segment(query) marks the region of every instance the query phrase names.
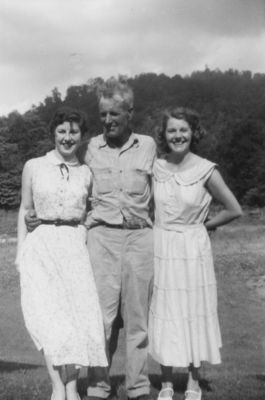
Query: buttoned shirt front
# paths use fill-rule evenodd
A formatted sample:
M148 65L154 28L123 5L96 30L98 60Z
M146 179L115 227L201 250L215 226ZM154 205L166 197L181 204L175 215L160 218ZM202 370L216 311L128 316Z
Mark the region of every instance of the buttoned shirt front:
M107 143L103 134L97 136L92 138L88 145L86 157L86 162L91 169L93 180L91 203L91 210L88 214L86 223L87 227L103 224L118 225L128 222L134 224L147 223L150 227L152 224L150 217L151 183L151 178L152 168L156 152L156 148L154 140L149 136L132 133L126 143L120 148L110 147Z

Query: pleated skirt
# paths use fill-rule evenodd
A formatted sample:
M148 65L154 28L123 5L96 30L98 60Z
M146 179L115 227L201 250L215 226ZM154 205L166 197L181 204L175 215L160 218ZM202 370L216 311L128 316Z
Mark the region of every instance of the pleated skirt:
M196 367L200 367L202 361L207 361L213 364L221 363L220 353L221 337L217 311L217 288L210 241L207 231L202 223L198 225L183 225L175 230L168 230L158 227L154 227L154 245L155 253L154 266L155 270L154 279L154 287L149 316L149 352L156 361L165 366L186 367L192 364Z

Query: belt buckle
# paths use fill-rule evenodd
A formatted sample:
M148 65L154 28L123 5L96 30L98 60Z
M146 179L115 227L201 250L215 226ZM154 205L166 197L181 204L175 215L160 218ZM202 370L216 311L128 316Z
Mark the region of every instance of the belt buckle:
M60 219L56 219L54 222L55 227L56 226L60 226L61 224L61 220Z
M127 221L129 220L124 220L122 226L123 229L137 229L137 227L135 223L133 222Z

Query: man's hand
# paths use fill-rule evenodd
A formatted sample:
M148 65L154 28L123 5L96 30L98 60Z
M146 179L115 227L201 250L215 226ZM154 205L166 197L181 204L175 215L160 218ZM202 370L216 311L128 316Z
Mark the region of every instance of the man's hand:
M41 224L41 223L40 219L37 218L35 210L29 210L25 216L25 223L27 227L27 230L30 232L35 231L33 230Z

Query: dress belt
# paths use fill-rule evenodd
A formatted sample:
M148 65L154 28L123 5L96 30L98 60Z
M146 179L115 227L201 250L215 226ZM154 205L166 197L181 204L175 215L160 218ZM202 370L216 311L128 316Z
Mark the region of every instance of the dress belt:
M180 224L176 223L172 224L167 224L155 223L154 227L160 229L169 231L182 232L190 230L199 229L205 228L206 230L204 223L192 224Z
M81 221L76 219L70 220L65 220L59 219L51 220L41 219L41 224L51 225L60 226L77 226L79 225Z

